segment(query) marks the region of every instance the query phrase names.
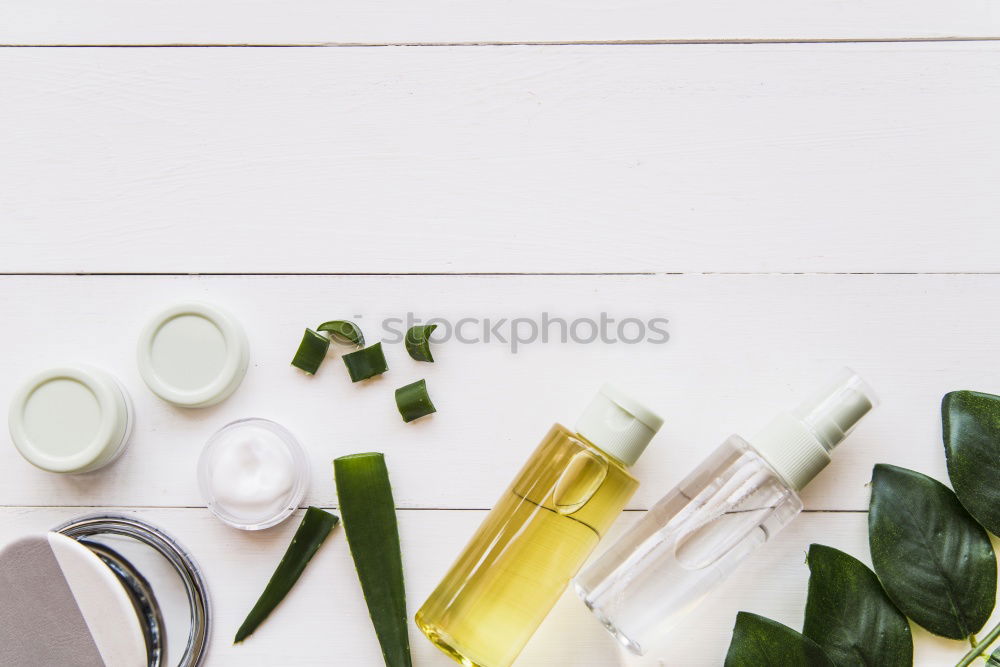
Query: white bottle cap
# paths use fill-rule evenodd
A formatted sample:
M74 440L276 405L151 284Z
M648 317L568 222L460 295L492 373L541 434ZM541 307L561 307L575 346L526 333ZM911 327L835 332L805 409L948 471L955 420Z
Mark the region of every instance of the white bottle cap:
M663 423L663 419L647 408L609 384L605 384L576 423L575 431L607 453L628 466L634 465Z
M55 473L79 473L91 471L113 462L123 451L130 435L132 420L131 402L122 386L110 375L98 369L83 365L67 365L46 370L34 376L23 384L12 399L9 410L9 429L12 441L23 457L38 468Z
M249 361L249 346L243 328L235 318L217 307L202 303L187 303L173 306L160 313L149 322L140 335L137 358L140 373L148 387L163 400L182 407L206 407L220 402L233 393L243 380Z
M799 491L830 462L830 453L854 428L860 420L878 404L874 392L856 373L845 367L832 382L792 411L778 416L751 440L752 445L792 488Z

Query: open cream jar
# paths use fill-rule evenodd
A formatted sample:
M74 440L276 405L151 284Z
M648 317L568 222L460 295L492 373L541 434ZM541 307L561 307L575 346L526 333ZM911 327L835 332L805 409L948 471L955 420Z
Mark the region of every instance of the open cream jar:
M249 418L230 423L214 434L206 444L198 463L198 478L202 494L209 509L220 519L231 526L245 530L260 530L277 524L293 513L304 497L308 479L308 466L304 452L292 434L279 424L265 419Z

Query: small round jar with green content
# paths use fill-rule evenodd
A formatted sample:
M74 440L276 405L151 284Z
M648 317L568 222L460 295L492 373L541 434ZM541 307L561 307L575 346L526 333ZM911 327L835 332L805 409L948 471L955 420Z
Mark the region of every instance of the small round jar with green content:
M40 469L55 473L84 473L99 469L111 463L123 453L131 433L133 421L133 410L129 396L121 384L108 373L88 365L74 364L55 367L38 373L23 384L12 398L9 411L9 430L14 445L25 459Z

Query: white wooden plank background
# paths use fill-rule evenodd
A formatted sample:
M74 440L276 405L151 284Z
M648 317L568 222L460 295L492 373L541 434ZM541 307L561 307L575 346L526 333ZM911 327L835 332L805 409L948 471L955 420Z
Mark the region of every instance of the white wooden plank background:
M534 46L338 48L130 48L4 49L0 53L2 86L0 193L0 269L10 272L306 272L310 273L744 271L995 271L997 267L993 230L1000 215L1000 122L1000 42L967 43Z
M70 0L7 0L0 4L0 44L226 43L224 44L485 42L734 39L813 39L990 37L1000 35L1000 13L992 0L813 0L805 3L794 0L667 0L576 0L508 0L502 3L479 1L430 0L418 3L405 0L371 0L361 3L338 0L252 0L217 0L209 4L192 0L101 0L84 4Z
M200 507L193 467L204 438L230 419L252 415L275 417L301 436L315 465L308 502L336 508L328 461L341 454L373 448L387 452L398 502L411 614L421 602L552 420L571 421L599 382L612 378L662 412L668 423L637 471L644 485L615 530L620 532L727 433L749 434L837 366L848 362L875 384L884 402L805 494L807 511L647 660L627 659L570 595L558 605L519 665L719 665L737 609L751 610L800 628L807 576L803 552L816 540L866 559L866 484L873 462L889 460L945 479L937 410L941 394L960 387L1000 393L994 358L1000 338L996 308L1000 206L1000 5L990 0L820 0L564 2L273 2L30 2L0 2L0 94L0 343L0 401L35 367L64 360L90 361L117 372L133 394L140 417L131 449L114 467L95 475L59 479L33 470L9 447L0 449L0 543L103 506L133 512L169 529L191 548L208 573L219 621L209 665L375 665L381 662L341 532L336 533L278 614L247 645L233 648L228 640L288 541L294 521L256 535L229 530ZM666 345L532 344L512 355L504 344L441 345L434 366L412 363L397 345L388 349L391 373L366 387L350 386L336 358L311 380L286 365L303 327L331 317L356 316L375 339L380 319L407 313L448 317L667 317L672 338ZM145 390L133 366L134 338L145 318L167 302L188 298L210 299L233 309L249 330L254 359L242 390L219 407L191 412L168 408ZM425 376L441 413L415 425L398 422L390 391ZM953 663L966 647L916 630L918 666ZM317 44L366 44L376 48L132 48L136 45ZM451 664L413 630L417 667Z

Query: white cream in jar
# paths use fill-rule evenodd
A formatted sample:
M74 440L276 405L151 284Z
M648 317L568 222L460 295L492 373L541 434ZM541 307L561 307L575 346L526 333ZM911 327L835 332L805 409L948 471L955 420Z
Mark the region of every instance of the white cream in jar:
M306 491L308 469L303 451L289 431L275 422L253 418L236 421L224 427L211 437L203 450L198 466L199 483L208 508L225 523L244 530L258 530L272 526L287 518L298 506Z

